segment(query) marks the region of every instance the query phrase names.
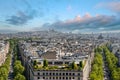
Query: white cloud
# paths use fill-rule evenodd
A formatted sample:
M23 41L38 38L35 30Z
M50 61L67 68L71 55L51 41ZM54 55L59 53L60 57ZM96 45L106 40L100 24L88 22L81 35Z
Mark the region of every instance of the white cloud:
M113 2L101 3L97 4L96 7L97 8L105 8L116 13L120 13L120 1L111 1Z

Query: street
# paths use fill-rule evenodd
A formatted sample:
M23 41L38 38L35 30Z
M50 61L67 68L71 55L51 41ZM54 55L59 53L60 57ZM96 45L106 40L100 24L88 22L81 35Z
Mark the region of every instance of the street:
M13 54L12 52L11 57L10 68L8 78L8 80L13 80L14 76L13 71L13 65L14 57L13 59Z
M105 53L102 52L103 59L103 63L104 75L104 80L110 80L110 72L109 71L107 61L106 63Z

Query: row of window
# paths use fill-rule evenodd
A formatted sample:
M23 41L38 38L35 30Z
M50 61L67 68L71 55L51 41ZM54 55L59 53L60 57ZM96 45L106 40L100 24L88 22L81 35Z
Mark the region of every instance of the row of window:
M64 62L55 62L53 63L56 64L63 64ZM48 64L53 64L52 62L48 62ZM65 62L65 63L65 64L69 64L69 62Z
M40 77L43 79L51 80L49 79L53 80L54 79L61 79L59 80L67 79L71 79L69 80L74 79L76 78L74 77ZM78 77L78 80L80 80L80 77ZM40 78L39 76L38 79L40 79Z
M43 75L73 75L74 77L75 73L43 73ZM40 73L37 74L40 75ZM80 75L80 73L77 74Z

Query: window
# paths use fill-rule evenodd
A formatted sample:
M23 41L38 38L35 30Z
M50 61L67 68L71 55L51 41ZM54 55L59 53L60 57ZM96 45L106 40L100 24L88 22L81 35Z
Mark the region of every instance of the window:
M65 73L62 74L65 75Z
M80 75L80 73L77 74Z
M54 76L53 79L55 79Z
M58 74L61 75L61 73Z
M40 77L37 78L40 79Z
M45 74L48 75L48 73Z
M58 73L55 74L58 75Z
M68 79L68 77L65 78Z
M65 74L68 75L68 73Z
M55 75L55 73L52 74Z
M52 64L52 62L48 62L48 64Z
M71 73L68 74L71 75Z
M69 64L69 62L65 62L65 64Z
M61 79L61 77L58 78Z
M75 73L72 74L75 75Z
M51 73L48 74L51 75Z
M40 73L37 74L40 75Z
M45 77L42 78L45 79Z
M58 77L55 78L58 79Z
M48 79L48 77L45 78Z
M63 78L64 80L64 77Z
M59 64L59 65L64 63L60 61L56 62L53 63L57 65Z
M52 77L48 78L51 79L51 78Z
M71 79L71 77L68 78Z
M76 79L74 77L71 79Z
M45 73L42 74L45 75Z
M41 62L38 62L38 64L41 64Z

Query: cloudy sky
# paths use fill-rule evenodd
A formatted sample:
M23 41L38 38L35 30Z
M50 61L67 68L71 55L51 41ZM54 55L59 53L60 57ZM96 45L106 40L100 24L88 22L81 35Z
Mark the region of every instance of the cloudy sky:
M120 32L120 1L118 0L0 0L0 32L8 32L27 31L36 31L43 30L54 29L60 31L66 32L81 33L89 33L94 32L92 33L103 32Z

